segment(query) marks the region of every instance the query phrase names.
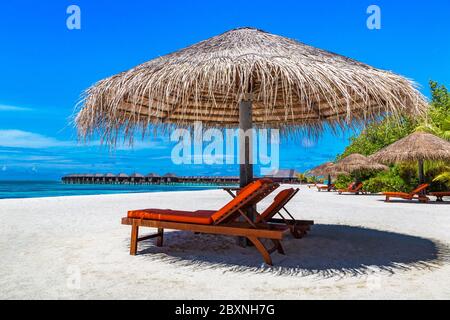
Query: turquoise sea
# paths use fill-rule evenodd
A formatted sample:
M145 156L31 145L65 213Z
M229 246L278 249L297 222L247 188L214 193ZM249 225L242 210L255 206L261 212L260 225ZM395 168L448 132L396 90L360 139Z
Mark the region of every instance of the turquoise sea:
M217 189L221 187L216 185L186 185L182 184L166 185L111 185L105 184L101 185L73 184L64 184L58 181L0 181L0 199L15 198L25 198L48 197L64 196L87 195L109 194L130 193L155 192L174 191L189 191L198 190Z

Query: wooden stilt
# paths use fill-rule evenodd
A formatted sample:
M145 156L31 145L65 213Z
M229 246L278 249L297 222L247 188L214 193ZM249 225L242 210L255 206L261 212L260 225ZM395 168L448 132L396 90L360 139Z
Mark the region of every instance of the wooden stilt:
M158 228L158 234L157 243L156 243L158 247L162 247L163 245L163 239L164 229L162 228Z
M139 226L135 223L132 224L131 232L131 236L130 251L130 255L136 255L137 251L138 236L139 230Z

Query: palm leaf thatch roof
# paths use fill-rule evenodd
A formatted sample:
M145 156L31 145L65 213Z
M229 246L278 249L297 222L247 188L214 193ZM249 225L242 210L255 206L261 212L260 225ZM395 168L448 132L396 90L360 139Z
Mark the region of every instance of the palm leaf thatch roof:
M408 162L423 160L450 161L450 142L440 138L432 134L424 132L415 132L410 135L382 149L369 157L375 161L383 163Z
M155 173L150 173L145 176L148 178L158 178L161 176Z
M372 159L360 154L355 153L348 156L341 160L336 163L336 169L340 170L352 173L352 172L366 170L373 170L377 171L386 170L390 169L386 166L376 162Z
M190 127L196 121L202 121L205 127L237 127L239 123L239 101L250 93L253 101L253 122L256 127L285 128L306 130L310 134L320 132L326 122L333 127L366 122L387 112L396 115L401 113L420 114L426 109L426 101L416 89L413 82L391 72L380 70L340 55L312 47L294 40L252 28L239 28L224 33L170 54L148 61L129 70L100 81L87 90L81 102L82 107L75 120L80 136L85 138L99 132L104 141L113 144L120 133L132 139L136 129L145 134L149 127Z
M342 170L338 169L334 163L332 162L327 162L312 169L308 172L310 175L317 176L328 176L326 175L337 176L343 174L343 175L348 174L348 173Z

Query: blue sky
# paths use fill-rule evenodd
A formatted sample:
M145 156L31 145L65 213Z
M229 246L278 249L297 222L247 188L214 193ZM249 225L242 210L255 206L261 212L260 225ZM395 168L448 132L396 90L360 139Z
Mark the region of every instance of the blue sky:
M413 1L227 1L97 1L93 0L19 1L3 2L0 6L0 179L58 179L61 175L76 172L174 172L180 174L237 174L237 166L209 166L205 165L177 166L170 161L172 144L163 136L139 143L133 150L124 146L113 152L95 142L88 146L77 143L76 134L69 120L81 92L95 82L158 56L171 52L236 27L251 26L288 37L365 62L379 68L390 70L416 80L422 87L422 93L429 95L427 83L431 79L450 86L450 26L448 19L450 4L449 0ZM335 136L326 131L319 140L311 144L308 140L284 141L281 145L281 167L303 170L321 162L334 158L347 145L350 132ZM369 30L366 26L366 8L374 3L381 8L382 30ZM74 3L81 8L81 30L68 30L66 26L66 8Z

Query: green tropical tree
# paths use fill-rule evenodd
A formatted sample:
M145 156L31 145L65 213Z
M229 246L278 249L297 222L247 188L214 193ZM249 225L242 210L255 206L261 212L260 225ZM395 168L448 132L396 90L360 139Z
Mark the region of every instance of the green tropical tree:
M430 81L431 96L430 105L426 115L421 119L411 119L405 116L399 120L391 117L386 118L380 122L370 124L358 135L351 137L349 146L344 150L343 154L337 156L337 161L353 153L359 153L367 156L372 154L402 138L418 130L428 132L447 140L450 140L450 93L444 85L440 85L434 81ZM403 163L392 165L389 172L381 172L374 175L368 175L364 181L366 190L372 192L376 192L388 190L407 191L415 187L418 183L418 175L416 167L413 164ZM448 189L450 186L450 166L446 163L435 161L426 161L426 181L432 181L431 189L438 191L442 189ZM347 182L345 177L341 177L337 182L343 185Z
M438 85L438 82L431 81L430 84L432 98L429 110L425 118L422 122L416 129L428 132L447 140L450 140L450 94L447 89L444 85Z

